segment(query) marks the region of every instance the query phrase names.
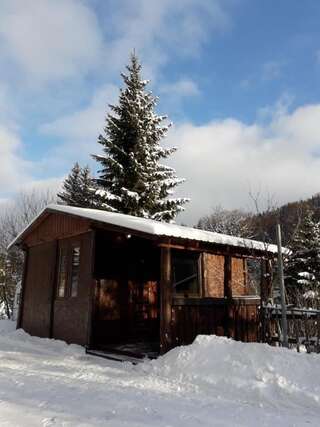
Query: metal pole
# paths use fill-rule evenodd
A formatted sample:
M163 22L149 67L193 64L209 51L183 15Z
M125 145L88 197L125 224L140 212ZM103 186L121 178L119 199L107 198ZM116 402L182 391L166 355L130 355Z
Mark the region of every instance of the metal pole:
M287 316L285 296L284 278L283 265L282 249L281 234L281 228L280 224L277 224L276 231L277 236L278 256L278 268L279 280L281 300L281 313L282 339L282 344L284 347L288 347L288 343L287 322Z

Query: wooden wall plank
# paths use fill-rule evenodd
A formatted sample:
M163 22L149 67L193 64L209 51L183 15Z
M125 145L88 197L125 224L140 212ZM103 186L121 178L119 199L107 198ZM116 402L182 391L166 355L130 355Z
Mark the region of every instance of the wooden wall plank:
M33 246L58 239L69 237L73 235L83 233L88 231L90 223L87 219L79 218L73 216L57 213L50 213L25 239L24 244L27 246Z
M160 353L163 354L171 348L172 344L172 333L171 329L172 311L172 295L171 272L171 253L170 248L166 247L161 247L161 269L160 292Z

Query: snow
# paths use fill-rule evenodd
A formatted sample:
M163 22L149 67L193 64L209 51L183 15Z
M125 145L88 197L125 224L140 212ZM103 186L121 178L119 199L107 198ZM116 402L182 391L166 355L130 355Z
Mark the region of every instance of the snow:
M310 290L306 291L303 295L303 297L306 299L316 299L318 297L318 293L314 291Z
M0 335L8 334L9 333L15 331L16 327L16 323L13 321L6 319L1 319L0 322Z
M278 246L239 237L230 236L214 232L206 231L188 227L165 223L149 219L100 210L83 208L60 205L48 205L32 222L27 228L23 230L9 246L9 248L19 243L30 226L45 212L60 212L74 215L100 222L125 228L129 231L137 231L152 235L178 238L237 247L243 247L263 251L267 251L276 254Z
M87 355L82 347L66 344L60 341L31 337L21 330L13 331L14 324L10 325L9 321L0 321L0 426L68 426L147 427L244 426L318 426L320 413L320 387L319 354L299 354L291 350L273 348L262 344L245 344L214 336L199 336L191 346L177 348L155 361L148 361L135 366L128 363L115 362Z
M299 271L298 276L311 281L315 280L315 275L311 273L307 272L300 272Z

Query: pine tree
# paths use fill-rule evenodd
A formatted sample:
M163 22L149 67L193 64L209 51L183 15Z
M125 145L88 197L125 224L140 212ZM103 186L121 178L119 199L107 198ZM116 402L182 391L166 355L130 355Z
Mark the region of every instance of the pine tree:
M91 176L90 170L88 166L81 168L79 164L76 162L67 178L64 180L62 191L57 195L60 200L60 204L65 204L71 206L90 208L94 207L94 203L93 190L95 186L94 182Z
M289 247L291 252L286 261L285 266L285 272L286 286L289 302L298 305L315 305L319 298L320 294L320 233L319 224L313 220L313 212L307 211Z
M103 146L103 155L92 155L102 166L99 177L96 181L99 188L96 192L96 203L101 209L165 221L170 221L174 219L178 212L184 210L183 205L189 200L185 198L171 198L173 189L185 179L177 179L173 169L160 163L160 160L165 159L177 149L173 148L169 149L160 147L160 142L167 132L169 126L162 123L168 118L157 115L154 111L157 99L145 89L149 82L141 79L141 66L136 55L132 53L130 65L126 67L129 75L122 74L125 86L120 92L118 105L110 105L111 113L107 115L104 136L100 135L98 141Z

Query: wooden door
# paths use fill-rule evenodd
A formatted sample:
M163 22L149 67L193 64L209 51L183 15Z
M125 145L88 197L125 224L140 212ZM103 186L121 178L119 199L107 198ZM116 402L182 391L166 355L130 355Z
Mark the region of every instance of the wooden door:
M54 288L55 269L56 261L56 242L54 241L29 248L29 252L27 262L27 271L25 281L24 298L21 325L24 330L32 335L43 337L50 337L50 332L52 309L52 304Z
M139 342L157 341L159 336L159 306L158 293L159 283L155 280L148 280L148 278L144 276L143 268L139 268L138 271L137 277L128 280L128 333L130 341Z
M86 345L89 339L89 319L91 307L91 293L93 285L92 270L92 266L93 232L89 232L80 235L60 240L55 287L54 302L53 333L53 337L71 343Z

